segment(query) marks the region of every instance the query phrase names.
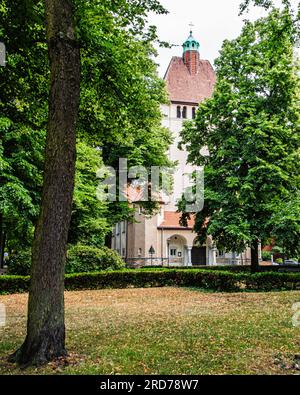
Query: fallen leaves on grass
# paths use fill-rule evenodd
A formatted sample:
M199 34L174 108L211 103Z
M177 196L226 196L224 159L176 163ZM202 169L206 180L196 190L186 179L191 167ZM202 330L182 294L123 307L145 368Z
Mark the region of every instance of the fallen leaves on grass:
M67 347L70 352L69 358L58 360L38 370L28 369L25 374L62 374L230 374L293 374L297 372L299 361L291 359L299 349L299 328L293 328L291 321L291 305L300 300L300 292L240 293L207 293L196 290L177 288L154 288L152 289L132 289L66 292L65 298L66 302ZM7 327L0 329L0 355L5 356L12 352L24 339L26 327L27 294L0 296L0 303L6 304L8 315ZM6 364L0 367L0 373L14 374L19 372L14 366Z

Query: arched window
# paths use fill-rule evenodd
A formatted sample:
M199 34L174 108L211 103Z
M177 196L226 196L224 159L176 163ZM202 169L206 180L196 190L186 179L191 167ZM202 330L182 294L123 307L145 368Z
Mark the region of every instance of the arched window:
M179 106L177 106L177 118L181 118L181 107Z
M196 109L194 106L192 109L192 118L195 119L196 117Z
M185 105L183 108L182 116L185 120L187 117L187 108Z

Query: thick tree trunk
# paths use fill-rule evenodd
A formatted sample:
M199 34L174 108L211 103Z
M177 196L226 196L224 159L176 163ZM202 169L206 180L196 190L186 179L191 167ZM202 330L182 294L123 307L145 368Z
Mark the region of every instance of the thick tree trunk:
M259 253L258 249L259 245L259 241L257 240L252 244L251 249L251 272L254 273L258 272L259 270Z
M35 233L35 239L33 245L32 260L31 283L29 295L28 310L27 334L24 344L10 359L22 365L39 365L58 357L66 355L65 342L64 303L64 274L67 239L70 222L74 182L76 151L76 120L78 112L80 92L80 51L75 35L72 0L45 0L46 10L47 34L49 54L51 69L51 85L49 99L49 112L45 161L44 182L40 214Z

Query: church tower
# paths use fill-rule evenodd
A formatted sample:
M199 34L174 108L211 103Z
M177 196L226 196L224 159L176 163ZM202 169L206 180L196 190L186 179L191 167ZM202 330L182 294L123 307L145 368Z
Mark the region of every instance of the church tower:
M190 34L187 40L184 42L183 47L183 59L184 63L187 67L191 75L195 75L198 74L200 66L200 56L199 51L200 43L196 40L194 39L192 30L191 32L190 30Z

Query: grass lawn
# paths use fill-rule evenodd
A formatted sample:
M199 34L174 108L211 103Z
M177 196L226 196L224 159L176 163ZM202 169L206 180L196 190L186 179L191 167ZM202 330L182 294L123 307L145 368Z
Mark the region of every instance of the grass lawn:
M66 292L66 309L67 345L70 355L68 363L62 361L50 364L38 369L33 368L23 371L6 362L6 356L13 352L22 341L25 335L27 294L0 296L0 302L6 305L8 318L7 326L0 329L0 374L247 374L300 374L293 359L296 354L300 355L300 327L295 328L292 324L292 304L300 301L300 292L248 293L207 293L196 290L173 288L155 288L150 289L101 290L97 291Z

